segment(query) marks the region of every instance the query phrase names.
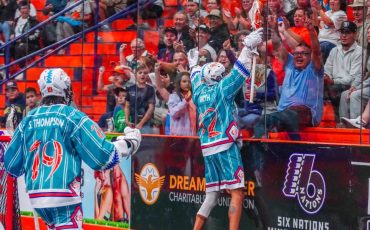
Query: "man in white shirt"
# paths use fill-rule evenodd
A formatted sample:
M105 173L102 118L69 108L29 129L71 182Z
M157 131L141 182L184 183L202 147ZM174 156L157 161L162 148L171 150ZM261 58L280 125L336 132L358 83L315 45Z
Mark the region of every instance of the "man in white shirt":
M195 40L196 38L196 43L199 46L189 50L188 54L187 54L189 58L194 59L195 57L194 55L201 49L205 49L209 52L211 56L213 61L216 61L217 57L217 54L214 48L208 44L209 39L210 41L211 36L210 29L205 25L201 25L196 29L196 33ZM195 58L198 59L198 57Z
M344 21L341 26L340 31L340 45L332 49L326 62L324 67L325 71L324 78L326 95L333 105L336 119L339 123L339 103L342 92L346 90L353 90L359 87L361 83L362 69L361 71L362 61L362 49L356 41L356 36L357 28L356 24L350 21Z

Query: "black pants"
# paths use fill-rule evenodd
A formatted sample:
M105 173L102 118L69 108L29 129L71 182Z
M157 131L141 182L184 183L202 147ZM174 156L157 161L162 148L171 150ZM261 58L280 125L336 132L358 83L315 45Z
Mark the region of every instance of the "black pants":
M289 135L292 140L300 140L299 129L302 127L312 126L312 116L311 111L308 107L304 106L292 106L283 111L275 112L267 115L265 120L262 116L261 118L254 128L254 135L256 138L260 138L266 133L276 127L278 131L288 131Z
M339 111L340 100L342 92L349 89L350 87L350 85L337 84L332 84L334 85L326 85L325 88L325 93L324 91L325 96L324 98L331 101L335 115L336 122L338 123L340 122Z

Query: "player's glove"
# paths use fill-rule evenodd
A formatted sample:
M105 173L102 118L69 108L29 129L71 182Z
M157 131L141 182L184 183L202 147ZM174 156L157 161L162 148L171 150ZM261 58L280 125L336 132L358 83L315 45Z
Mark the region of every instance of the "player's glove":
M124 130L124 136L118 136L115 142L113 142L118 152L122 157L126 156L130 156L134 155L137 151L140 145L142 138L141 134L139 130L139 129L127 127Z
M260 28L252 32L247 36L245 38L243 42L243 44L251 50L253 50L259 46L262 42L263 32L263 28Z
M199 55L199 51L197 50L191 50L188 56L188 60L190 69L191 69L198 64Z
M248 35L244 40L243 43L245 45L240 54L238 58L238 61L244 65L248 70L251 70L252 64L252 60L251 60L253 55L258 55L257 47L262 43L263 28L261 28L257 30Z

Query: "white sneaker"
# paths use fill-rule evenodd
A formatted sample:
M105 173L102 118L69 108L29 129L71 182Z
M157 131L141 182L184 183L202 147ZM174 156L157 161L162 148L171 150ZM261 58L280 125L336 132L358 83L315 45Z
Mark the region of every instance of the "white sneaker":
M350 126L351 127L357 128L362 129L360 128L365 128L366 124L365 122L361 120L360 116L354 119L344 118L346 117L341 117L341 120L345 122L344 123Z

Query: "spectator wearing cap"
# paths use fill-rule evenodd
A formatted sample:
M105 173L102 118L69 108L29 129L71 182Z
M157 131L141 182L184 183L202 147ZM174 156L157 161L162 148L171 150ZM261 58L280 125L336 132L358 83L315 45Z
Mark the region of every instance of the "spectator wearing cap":
M182 44L183 46L185 51L188 52L190 49L195 47L195 43L194 40L190 34L189 20L188 19L186 13L182 12L176 12L173 18L174 24L174 26L177 31L177 42L183 43Z
M336 121L339 122L339 103L342 92L348 90L353 91L360 87L362 79L362 49L356 41L356 37L357 27L355 23L350 21L344 21L340 28L340 45L332 49L325 64L325 74L324 76L326 97L331 101L335 112Z
M230 38L230 33L227 26L223 21L221 11L217 9L214 9L209 13L207 17L209 21L209 26L211 34L211 37L209 42L208 43L215 49L216 53L222 48L222 43L223 45L224 41Z
M185 7L185 11L187 15L189 22L189 27L193 29L194 29L200 24L202 24L205 18L208 14L206 10L200 9L201 0L187 0Z
M343 120L340 121L349 121L345 119L355 119L360 121L359 117L360 117L362 111L370 98L370 59L369 48L367 51L366 58L364 58L365 62L363 66L364 71L363 72L363 81L360 87L356 87L356 89L344 91L341 96L339 108L339 114ZM370 34L370 27L367 28L367 34ZM370 36L367 36L368 42L370 42ZM366 67L365 65L366 62Z
M177 40L177 30L173 27L166 27L164 30L164 43L166 47L159 50L158 53L158 57L157 55L158 60L165 62L172 62L174 53L175 53L174 44Z
M217 57L217 54L214 48L208 43L211 37L210 29L205 25L204 24L197 27L195 35L196 44L198 44L198 47L196 47L190 50L189 51L187 55L188 55L189 61L193 59L195 63L198 63L198 60L194 60L195 58L198 59L198 57L196 54L197 52L198 54L200 49L204 49L208 51L209 52L211 56L213 61L216 61Z
M367 40L367 28L369 27L370 23L370 14L368 14L368 8L364 0L356 0L352 3L354 4L348 5L353 9L354 19L355 24L356 22L357 28L357 41L361 47L366 48L368 43ZM364 14L365 16L365 22L364 19Z
M6 97L4 115L4 117L2 117L2 121L4 124L8 116L11 111L11 107L14 106L15 112L15 120L13 120L15 126L18 125L21 120L23 116L23 110L25 109L26 105L26 99L24 94L20 92L17 84L15 80L9 80L5 85Z
M107 104L106 107L106 113L102 115L99 119L98 124L101 128L105 128L107 127L106 120L112 117L113 116L113 112L116 105L116 100L114 92L114 89L120 87L124 87L125 82L124 80L124 76L122 73L122 68L115 68L113 72L112 76L109 77L110 84L104 84L103 77L105 72L105 68L104 67L100 67L99 72L97 86L97 90L100 91L105 91L107 96L106 97Z

